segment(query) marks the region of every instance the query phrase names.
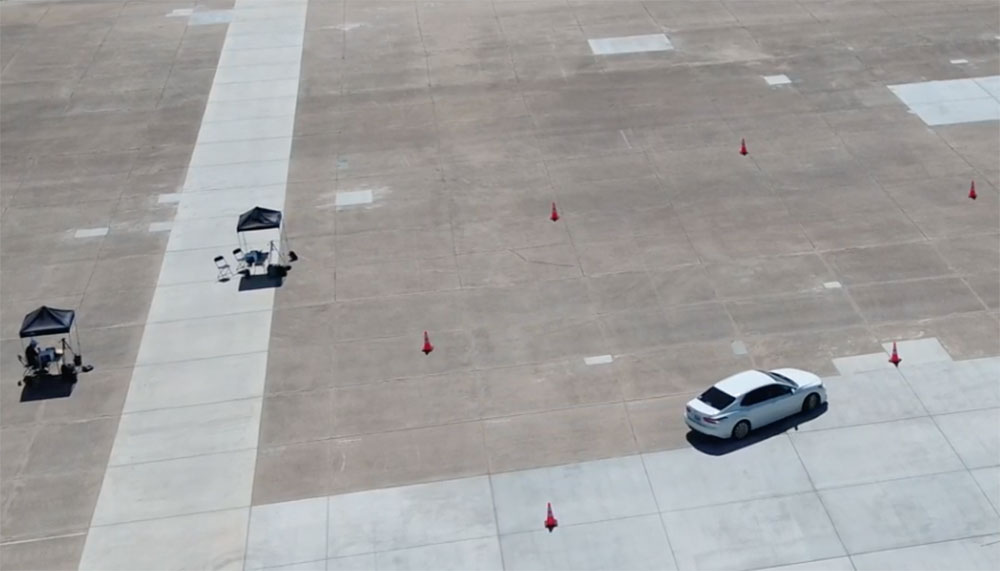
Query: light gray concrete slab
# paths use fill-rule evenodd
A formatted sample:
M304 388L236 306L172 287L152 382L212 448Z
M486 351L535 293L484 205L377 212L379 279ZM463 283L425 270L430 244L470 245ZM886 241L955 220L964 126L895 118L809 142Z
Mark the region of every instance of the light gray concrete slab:
M223 357L135 367L124 407L124 413L206 404L258 397L263 394L267 364L267 352L259 352Z
M289 95L285 96L240 101L237 105L226 101L216 102L210 102L206 105L203 117L203 124L208 123L231 121L261 119L275 117L291 117L295 115L297 103L297 96Z
M1000 75L996 76L991 76L974 78L975 82L992 96L1000 101Z
M221 142L206 143L198 142L191 158L190 167L199 167L238 164L262 161L278 161L287 159L290 155L291 143L291 137L258 138L245 140L232 140Z
M248 19L230 23L228 35L240 36L251 35L282 35L294 33L302 33L303 29L303 23L297 21L284 18L276 18L269 21L256 19Z
M290 33L252 34L227 34L225 42L223 46L223 50L246 50L302 46L303 42L303 37L302 33L292 32Z
M274 289L264 289L239 291L236 279L223 283L196 283L165 286L156 289L150 307L147 323L158 323L266 311L273 307Z
M325 571L327 564L326 559L314 561L303 562L264 568L267 571ZM370 566L366 567L359 567L353 571L362 571L362 569L373 569L375 566Z
M921 402L896 369L871 371L823 379L827 390L829 406L826 412L813 420L799 425L799 432L896 420L923 416L927 414Z
M993 121L1000 120L1000 101L992 97L955 101L947 101L932 103L923 103L910 106L911 110L929 126L938 126Z
M293 64L272 64L264 66L247 66L219 68L216 73L215 82L219 84L234 84L248 82L255 82L278 81L292 79L299 75L298 66Z
M370 553L361 555L327 559L326 563L326 571L369 571L376 568L376 553Z
M807 562L760 569L755 571L856 571L850 557L836 557L838 558L824 559Z
M963 468L961 461L930 417L919 418L818 431L793 433L790 438L817 489L862 484L892 479L959 470ZM879 442L891 442L891 446L878 446Z
M375 552L403 549L441 542L480 538L497 534L488 477L478 477L355 493L331 497L329 504L328 554L331 558Z
M764 76L764 80L769 86L784 85L790 84L792 83L788 76L784 74L777 75Z
M90 527L79 568L82 571L156 571L166 569L212 569L237 571L242 570L247 533L248 508L244 508L107 526Z
M977 83L973 77L953 80L919 82L895 85L890 85L889 89L908 106L926 103L935 103L947 101L972 100L987 97L991 95Z
M256 450L250 450L200 456L157 462L111 467L107 470L94 514L93 525L105 525L249 506L256 455Z
M235 220L232 216L222 218L203 218L180 220L175 223L167 243L167 252L195 249L218 248L227 253L231 253L239 244L235 229ZM247 237L248 248L266 248L270 241L280 241L280 232L276 229L270 230L256 231Z
M241 400L186 407L164 409L125 414L121 418L109 461L109 466L164 460L224 452L255 449L260 422L261 402L259 398Z
M230 50L223 50L218 65L218 69L237 67L257 67L271 65L278 65L295 66L301 60L302 52L302 46L287 46L285 47L276 47L252 49Z
M1000 468L995 467L975 469L971 471L973 476L986 496L994 507L1000 513Z
M896 342L898 352L901 358L905 355L907 367L927 363L952 361L951 357L947 351L936 337L929 337L929 338L906 340ZM882 343L882 345L887 354L891 354L893 342Z
M660 511L669 511L751 500L810 491L812 487L808 475L788 438L779 435L723 456L708 455L692 448L687 448L644 455L644 461Z
M286 79L284 80L272 80L234 83L214 84L209 97L209 103L215 102L238 103L249 100L297 96L298 90L298 79Z
M936 416L934 420L941 431L967 467L971 469L1000 465L1000 409L985 409L985 410L961 412Z
M231 248L210 247L212 248L183 250L166 253L163 258L158 283L162 285L173 285L197 282L217 282L218 272L213 261L216 255L224 255L234 272L236 268L236 262L231 255Z
M824 503L849 553L860 553L996 533L1000 530L1000 519L970 474L964 470L957 472L918 477L866 485L820 491Z
M238 220L238 215L256 206L281 210L284 202L285 184L267 186L197 192L183 192L183 201L179 204L174 220L191 220L203 218L217 218L231 217ZM230 224L233 230L235 233L235 224Z
M585 570L671 570L676 568L670 545L662 523L657 514L566 526L562 524L551 534L544 530L516 533L501 536L500 541L503 552L504 568L509 571L520 570L558 570L562 569Z
M321 567L325 565L327 537L328 497L322 497L276 504L256 506L251 509L245 566L246 570L284 566L293 564L320 561Z
M199 191L238 188L257 187L284 184L287 177L289 163L287 159L282 159L232 165L217 165L189 168L184 186L184 191Z
M149 365L263 352L267 350L268 338L259 334L260 330L269 331L271 316L270 310L207 318L149 324L145 330L145 338L138 355L137 364Z
M304 24L304 17L306 13L306 5L295 3L287 6L261 6L249 7L237 6L233 11L233 21L237 23L240 22L287 22L289 26Z
M641 458L636 456L493 475L491 478L498 526L502 534L539 529L546 515L546 504L551 502L559 520L568 525L655 513L657 508Z
M845 556L845 550L816 493L803 494L665 513L662 517L676 558L678 569L750 569Z
M894 368L888 360L890 354L875 353L871 354L858 355L847 357L839 357L832 360L835 367L841 375L848 375L870 371L887 370L894 370Z
M981 537L942 542L911 547L853 555L854 568L860 571L935 571L945 569L959 568L970 571L988 571L997 569L1000 564L1000 535L989 535Z
M907 368L901 369L902 374L931 414L939 414L986 408L1000 408L1000 359L996 357L948 363L931 363L913 369Z
M288 120L288 117L278 116L274 117L263 117L203 123L198 135L199 143L213 143L231 141L248 140L273 137L291 137L294 129L294 123ZM218 72L215 80L218 81ZM255 70L260 68L253 66Z
M379 553L375 554L375 568L380 570L405 571L437 570L444 571L499 571L504 569L499 543L496 537L482 538L437 544Z

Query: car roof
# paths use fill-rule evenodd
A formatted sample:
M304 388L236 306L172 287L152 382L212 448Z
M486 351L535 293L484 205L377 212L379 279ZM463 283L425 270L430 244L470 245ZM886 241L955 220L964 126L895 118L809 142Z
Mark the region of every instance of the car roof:
M715 386L717 388L730 395L736 397L740 397L755 389L775 383L774 379L763 372L756 370L749 370L735 374L720 381Z

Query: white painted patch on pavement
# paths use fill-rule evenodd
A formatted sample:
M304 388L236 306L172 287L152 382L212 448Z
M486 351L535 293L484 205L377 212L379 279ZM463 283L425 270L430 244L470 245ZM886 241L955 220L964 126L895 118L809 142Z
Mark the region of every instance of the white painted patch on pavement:
M657 34L591 39L587 40L594 55L613 55L635 53L670 51L675 48L665 34Z
M109 231L109 227L100 227L102 228L79 229L75 231L74 238L82 238L101 237L107 235Z
M763 76L765 81L769 86L786 85L792 83L790 79L784 74L777 75Z
M363 190L359 191L337 192L335 204L338 208L361 205L371 204L374 198L372 190Z

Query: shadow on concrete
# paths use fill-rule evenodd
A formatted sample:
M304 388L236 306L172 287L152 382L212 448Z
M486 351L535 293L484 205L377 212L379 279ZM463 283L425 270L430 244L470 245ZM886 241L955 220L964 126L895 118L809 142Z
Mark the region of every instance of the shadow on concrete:
M274 275L270 274L251 275L243 274L239 284L239 291L249 291L273 288L280 288L283 284L284 276L280 275Z
M77 374L64 376L60 375L33 375L25 377L22 382L21 402L25 402L63 398L67 398L71 395L77 379Z
M828 410L828 403L824 403L812 411L799 413L772 424L751 432L747 437L739 441L718 439L692 430L687 433L686 438L691 446L703 453L715 456L725 455L791 430L798 430L798 426L821 416Z

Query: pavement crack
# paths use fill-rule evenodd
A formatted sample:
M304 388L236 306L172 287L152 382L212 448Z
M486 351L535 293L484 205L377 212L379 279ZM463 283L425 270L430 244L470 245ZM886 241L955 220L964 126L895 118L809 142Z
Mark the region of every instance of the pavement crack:
M519 252L513 249L508 249L508 251L527 263L551 266L572 268L575 267L573 264L568 264L538 260L533 260L529 259L524 256Z

